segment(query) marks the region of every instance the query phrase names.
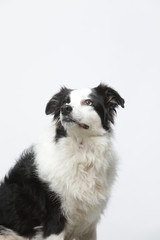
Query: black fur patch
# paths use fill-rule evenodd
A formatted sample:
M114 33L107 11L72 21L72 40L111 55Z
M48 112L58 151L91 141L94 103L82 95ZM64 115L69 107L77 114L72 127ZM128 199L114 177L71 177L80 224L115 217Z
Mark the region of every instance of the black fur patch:
M54 119L59 120L61 106L65 103L67 102L68 103L70 102L69 95L72 90L70 89L65 88L67 87L62 87L60 91L51 98L46 107L45 113L48 115L49 114L54 114Z
M59 196L55 192L51 192L48 187L46 183L39 179L36 173L36 168L34 162L35 155L32 149L23 153L19 160L14 167L5 178L0 187L0 225L1 225L14 231L20 235L29 238L34 236L37 232L36 227L38 226L42 226L42 230L44 237L46 237L52 234L59 234L64 228L66 220L61 210L61 202Z
M71 91L73 90L69 89L65 88L67 87L62 87L60 91L51 98L46 107L45 113L48 115L49 114L50 114L54 115L53 119L57 121L56 133L55 140L57 143L60 138L68 136L67 135L66 130L64 128L61 124L60 121L60 112L62 105L66 103L70 103L70 96L69 96Z
M116 108L120 105L122 107L124 107L124 99L113 89L103 84L101 84L97 87L92 89L92 93L90 96L93 102L93 106L95 110L99 115L101 119L102 124L104 129L109 130L110 130L110 124L111 122L114 123L114 116L116 112Z
M67 136L67 132L66 131L60 122L58 122L56 128L56 133L55 140L57 143L59 139L63 137L66 137Z

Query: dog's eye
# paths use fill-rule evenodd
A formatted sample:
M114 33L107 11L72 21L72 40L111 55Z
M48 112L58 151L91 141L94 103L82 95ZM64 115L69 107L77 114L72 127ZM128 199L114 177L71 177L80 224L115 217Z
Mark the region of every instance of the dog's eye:
M93 105L93 102L89 99L87 99L84 101L84 105L91 106Z

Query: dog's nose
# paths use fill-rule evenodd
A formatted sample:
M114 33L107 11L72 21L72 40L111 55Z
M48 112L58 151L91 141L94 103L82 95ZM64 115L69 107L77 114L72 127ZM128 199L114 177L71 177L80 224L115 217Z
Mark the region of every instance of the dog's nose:
M71 110L72 112L72 107L69 105L64 105L61 107L61 111L63 115L67 115L70 114Z

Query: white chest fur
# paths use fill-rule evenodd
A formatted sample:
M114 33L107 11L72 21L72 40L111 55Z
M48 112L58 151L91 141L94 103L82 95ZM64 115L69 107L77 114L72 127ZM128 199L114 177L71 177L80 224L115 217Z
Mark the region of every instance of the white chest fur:
M80 226L86 226L86 224L92 224L93 222L98 220L100 214L103 210L110 195L110 189L115 176L116 160L114 153L112 149L111 138L109 134L101 136L85 138L80 141L71 137L61 138L58 143L54 143L54 129L53 126L35 147L36 155L36 161L39 176L49 184L51 190L55 191L62 197L62 206L67 218L69 224L75 227Z

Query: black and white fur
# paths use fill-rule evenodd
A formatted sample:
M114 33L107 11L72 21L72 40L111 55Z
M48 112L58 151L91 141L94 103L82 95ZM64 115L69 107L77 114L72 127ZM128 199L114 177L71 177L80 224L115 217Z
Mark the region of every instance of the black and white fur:
M106 206L116 174L116 157L112 147L112 127L117 106L124 107L124 101L116 91L106 85L100 84L97 88L73 90L64 87L56 94L50 100L46 108L46 114L53 114L53 119L52 124L39 140L36 144L22 154L14 167L9 172L1 183L0 188L0 240L14 240L35 239L58 240L96 240L96 226L101 214Z

